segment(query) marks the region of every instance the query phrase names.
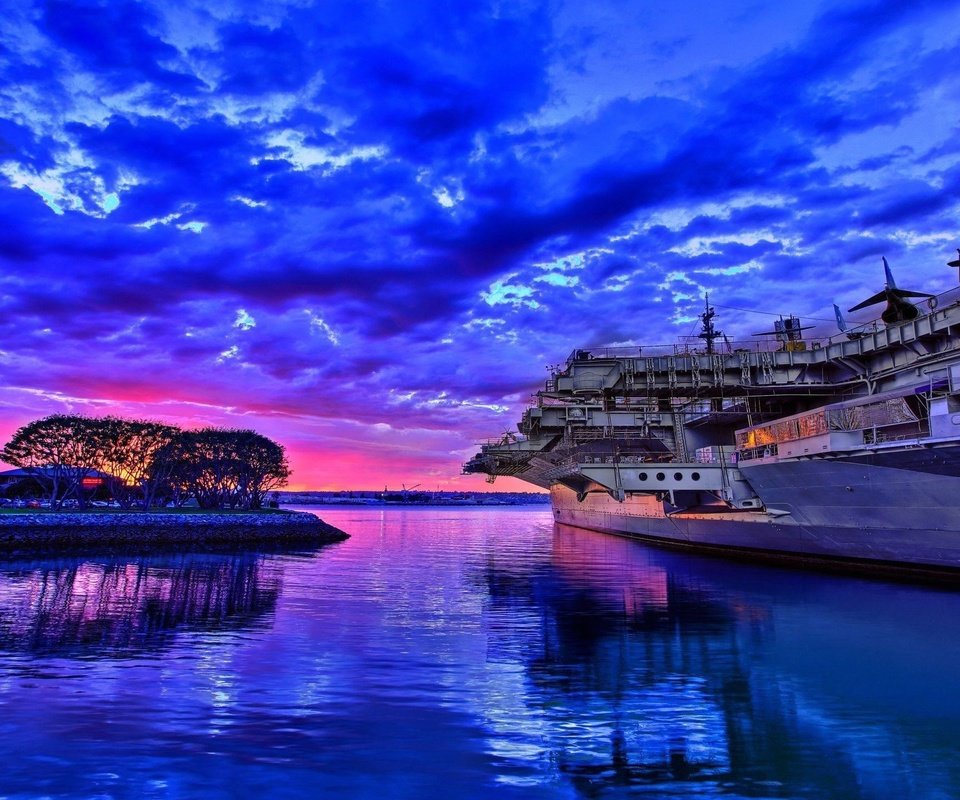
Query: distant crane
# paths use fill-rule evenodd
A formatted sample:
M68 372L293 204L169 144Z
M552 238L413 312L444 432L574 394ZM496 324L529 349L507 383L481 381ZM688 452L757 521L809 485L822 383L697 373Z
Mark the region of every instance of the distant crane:
M406 486L408 485L401 483L402 489L401 497L403 503L409 502L411 492L421 486L423 484L419 483L410 486Z

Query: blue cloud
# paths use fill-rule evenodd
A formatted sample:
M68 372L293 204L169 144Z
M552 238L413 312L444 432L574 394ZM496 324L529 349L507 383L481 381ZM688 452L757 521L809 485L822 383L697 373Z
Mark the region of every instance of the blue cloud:
M195 76L182 69L173 69L164 65L171 63L179 65L180 55L176 49L162 40L157 31L158 19L145 4L123 0L46 0L43 6L43 28L54 43L84 68L93 71L115 85L124 86L147 80L162 89L186 91L203 89L203 83Z
M229 398L248 412L371 424L389 416L392 426L460 430L465 442L503 424L494 407L518 404L575 344L671 340L693 328L706 290L717 304L816 317L833 302L874 290L880 254L911 268L919 282L946 280L940 251L952 252L958 182L958 48L948 32L960 25L960 11L951 2L865 2L831 6L822 13L751 12L746 2L717 13L726 22L705 37L667 8L661 21L612 1L577 15L549 2L464 2L397 5L265 2L252 11L239 4L50 2L11 13L0 72L0 332L13 365L7 384L64 392L151 397L160 410L163 391L217 408ZM723 311L722 325L731 335L760 329L749 313ZM244 331L232 326L240 307L258 322Z

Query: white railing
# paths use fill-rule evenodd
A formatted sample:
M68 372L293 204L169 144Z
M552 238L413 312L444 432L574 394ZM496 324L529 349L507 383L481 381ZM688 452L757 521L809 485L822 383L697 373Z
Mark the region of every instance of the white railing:
M651 358L669 356L704 355L703 344L685 343L622 346L612 347L585 347L574 349L566 361L568 368L573 362L594 359ZM846 331L836 333L829 336L815 337L801 340L808 349L815 349L869 335L885 329L885 324L879 318L862 323L851 324ZM732 340L715 342L715 354L723 356L735 352L768 352L782 349L782 343L772 336L761 339ZM923 316L960 303L960 287L954 287L931 298L924 298L913 304Z

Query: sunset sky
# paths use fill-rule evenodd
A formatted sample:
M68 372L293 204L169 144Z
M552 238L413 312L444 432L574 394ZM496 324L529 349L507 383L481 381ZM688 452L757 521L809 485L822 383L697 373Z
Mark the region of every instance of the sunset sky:
M950 2L784 3L620 0L349 2L12 1L0 22L0 438L48 413L112 414L180 424L253 428L288 447L295 488L488 488L480 476L459 476L460 466L485 438L513 429L530 396L577 345L667 343L694 333L705 290L717 307L719 325L733 340L771 325L772 315L794 313L832 335L833 302L846 309L881 288L885 255L901 286L936 293L957 285L957 272L945 266L960 246L960 3ZM494 489L527 490L522 482L501 478ZM880 313L877 307L848 315L862 321Z

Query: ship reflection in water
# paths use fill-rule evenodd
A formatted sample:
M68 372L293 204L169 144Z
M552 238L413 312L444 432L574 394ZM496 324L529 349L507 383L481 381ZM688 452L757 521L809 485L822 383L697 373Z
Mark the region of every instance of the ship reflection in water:
M539 638L524 644L529 733L544 742L544 758L586 798L645 790L660 796L716 794L725 796L883 798L960 796L960 746L952 733L960 716L960 687L955 668L960 661L960 598L950 592L750 566L656 550L619 538L557 525L550 568L539 572L526 589L507 573L488 573L494 605L513 606L526 591L538 600ZM500 752L507 753L517 733L505 730Z
M49 656L127 655L165 646L176 632L244 627L265 624L264 619L275 608L282 580L278 566L265 565L263 557L250 554L224 555L194 554L111 561L24 562L0 568L0 649Z
M550 511L509 508L339 508L322 511L325 520L351 534L351 540L310 553L260 553L0 564L0 724L5 748L0 797L289 798L516 800L647 797L808 798L819 800L900 800L960 797L960 592L756 566L648 548L635 541L554 525Z

